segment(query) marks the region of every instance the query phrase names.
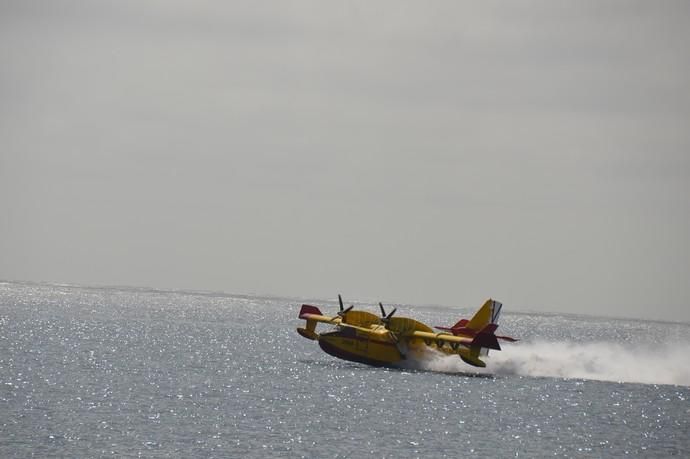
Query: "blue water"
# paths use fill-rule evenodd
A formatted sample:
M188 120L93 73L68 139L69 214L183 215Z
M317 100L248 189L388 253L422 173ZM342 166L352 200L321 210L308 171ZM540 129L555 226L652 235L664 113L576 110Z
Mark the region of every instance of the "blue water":
M690 325L584 317L511 313L509 298L504 300L500 332L523 339L488 357L488 368L479 374L456 358L431 354L412 369L380 369L334 359L295 332L300 301L205 293L0 282L0 457L128 457L359 457L559 456L564 457L673 456L690 457ZM465 309L398 305L398 312L432 324L450 324L473 311ZM324 312L337 310L334 302L316 302Z

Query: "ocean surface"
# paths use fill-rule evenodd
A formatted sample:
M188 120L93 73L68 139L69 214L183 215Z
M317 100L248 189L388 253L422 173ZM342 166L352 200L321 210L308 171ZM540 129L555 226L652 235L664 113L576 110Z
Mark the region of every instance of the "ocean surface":
M455 356L430 355L404 369L375 368L335 359L295 332L300 300L240 296L218 293L0 282L0 457L340 457L690 457L690 325L563 315L526 314L513 311L505 298L499 332L522 340L488 356L488 367L479 373ZM398 305L398 315L415 317L431 325L451 325L479 308L479 304L461 308ZM312 301L325 313L337 311L336 302ZM376 313L375 306L355 304Z

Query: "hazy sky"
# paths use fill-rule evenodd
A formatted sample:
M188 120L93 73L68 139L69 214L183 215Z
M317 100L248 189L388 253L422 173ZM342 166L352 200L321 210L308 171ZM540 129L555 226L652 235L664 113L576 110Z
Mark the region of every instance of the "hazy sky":
M330 298L341 292L349 299L474 307L491 295L511 309L596 314L690 321L690 1L392 2L0 1L0 279L139 286Z

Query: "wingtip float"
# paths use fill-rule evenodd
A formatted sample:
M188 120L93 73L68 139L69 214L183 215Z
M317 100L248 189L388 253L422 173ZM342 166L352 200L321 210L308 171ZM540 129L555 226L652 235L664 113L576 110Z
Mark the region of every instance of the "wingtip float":
M488 299L470 320L462 319L451 327L436 327L440 333L425 324L410 318L394 317L396 307L386 314L384 306L380 303L381 316L362 310L355 310L353 305L344 309L342 298L338 295L340 308L335 316L325 316L317 306L303 304L298 317L306 321L306 328L297 328L298 333L305 338L318 341L320 347L327 353L338 358L376 366L391 366L405 360L409 354L432 348L449 355L456 354L467 364L477 367L485 367L486 363L480 357L488 356L488 350L500 350L499 339L511 342L518 341L511 337L495 335L502 306L500 302ZM325 323L335 327L334 331L318 334L316 330L317 323Z

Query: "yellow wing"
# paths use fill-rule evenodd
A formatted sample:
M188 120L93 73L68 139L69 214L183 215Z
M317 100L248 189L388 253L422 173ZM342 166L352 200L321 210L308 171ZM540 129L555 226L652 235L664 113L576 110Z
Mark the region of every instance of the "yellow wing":
M324 316L317 307L309 305L303 304L300 311L299 318L306 320L306 328L297 328L298 333L302 336L309 339L314 340L318 339L318 334L315 332L316 324L320 322L323 323L328 323L336 325L341 323L342 319L338 316L334 317Z
M405 341L412 346L424 344L429 347L433 347L447 354L458 354L462 360L471 365L479 367L487 366L479 357L483 349L500 349L496 337L493 333L479 333L474 336L459 336L444 332L434 332L432 328L416 320L402 317L393 317L386 321L385 327L392 332L398 340Z
M392 317L386 321L385 327L394 334L397 340L403 341L413 346L423 344L429 347L433 347L447 354L458 354L462 360L471 365L479 367L486 367L485 363L479 358L482 348L500 349L494 335L489 336L481 333L474 337L466 336L458 336L445 332L434 332L432 328L416 320L402 317Z
M382 324L379 317L369 312L358 310L349 310L338 316L324 316L317 307L303 304L298 318L306 320L306 328L298 328L297 331L303 336L309 339L316 340L318 336L315 331L316 323L327 323L333 325L353 326L355 327L370 328Z
M458 336L443 332L437 333L421 331L415 331L408 335L406 339L415 340L419 340L429 347L434 347L440 351L449 354L458 354L464 362L470 365L478 367L486 367L485 362L480 359L480 354L483 348L499 349L495 336L485 336L481 334L474 337Z

